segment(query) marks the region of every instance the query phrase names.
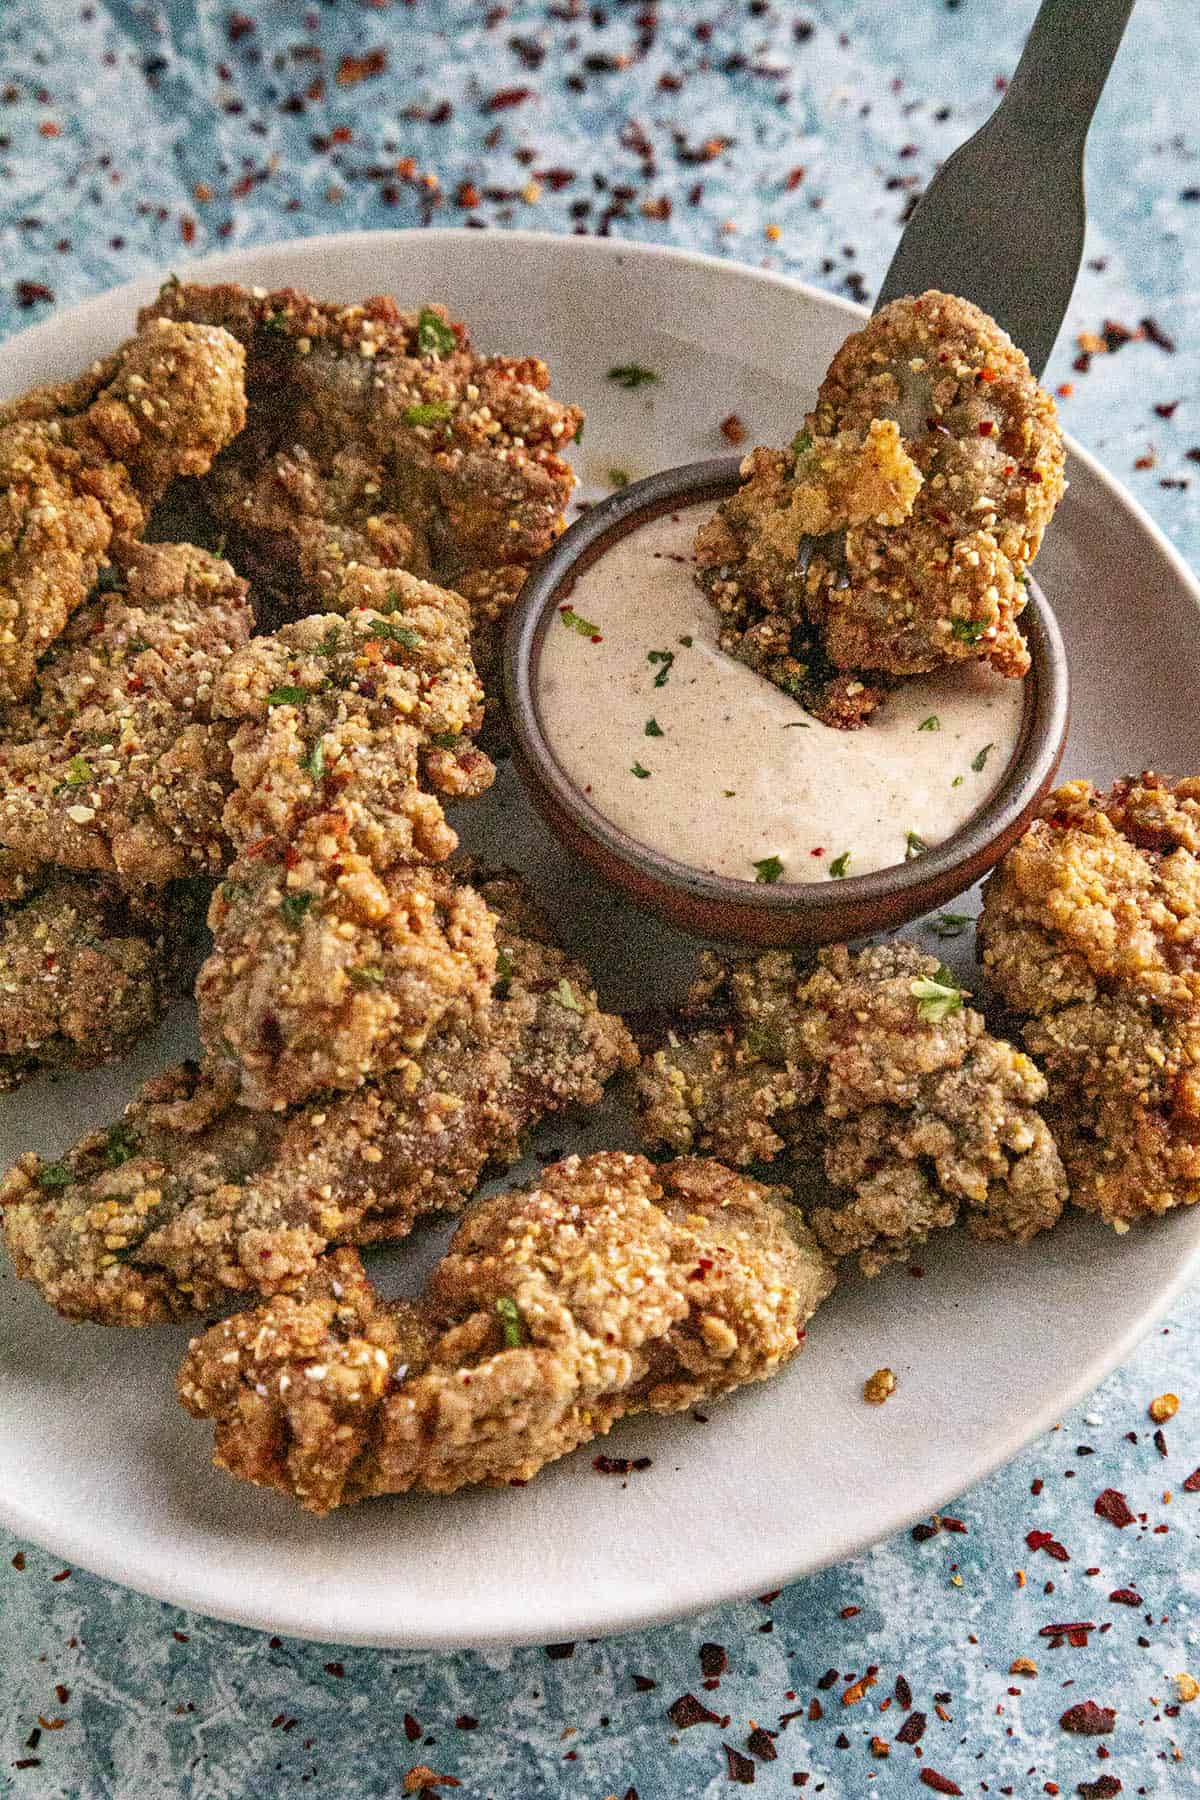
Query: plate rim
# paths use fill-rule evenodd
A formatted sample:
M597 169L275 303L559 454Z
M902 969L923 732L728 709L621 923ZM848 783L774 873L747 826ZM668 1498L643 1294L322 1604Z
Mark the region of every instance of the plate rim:
M318 1643L440 1651L545 1644L559 1628L561 1638L606 1637L649 1628L792 1583L871 1547L973 1487L1010 1461L1122 1364L1200 1274L1200 1229L1172 1275L1100 1355L979 1457L968 1476L929 1489L936 1497L917 1510L902 1507L853 1545L809 1552L801 1568L771 1564L752 1576L694 1581L685 1596L635 1606L626 1588L614 1600L598 1594L576 1604L588 1608L588 1618L564 1617L559 1626L525 1630L497 1625L465 1637L455 1630L410 1632L355 1628L344 1620L327 1626L305 1606L303 1586L295 1586L282 1613L265 1614L262 1605L215 1602L204 1594L200 1571L140 1579L120 1553L106 1556L104 1544L89 1542L84 1525L43 1531L38 1520L0 1486L0 1525L21 1538L96 1575L155 1600L234 1625ZM723 278L748 279L858 321L869 309L793 275L682 246L521 229L499 229L483 234L463 226L362 230L281 238L229 248L181 263L191 281L246 279L246 264L268 263L273 255L344 253L348 259L380 246L414 238L532 247L555 254L618 260L623 257L703 268ZM1148 510L1093 454L1064 433L1068 454L1095 480L1166 563L1200 614L1200 578ZM19 343L34 349L99 313L126 303L131 310L155 293L163 277L146 273L96 293L0 340L0 364Z

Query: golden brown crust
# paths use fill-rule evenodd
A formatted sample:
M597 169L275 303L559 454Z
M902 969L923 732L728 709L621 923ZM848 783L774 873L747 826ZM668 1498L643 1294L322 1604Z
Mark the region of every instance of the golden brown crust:
M655 1170L643 1157L610 1152L553 1164L534 1186L475 1203L416 1303L383 1304L351 1251L333 1254L305 1291L218 1326L193 1342L180 1377L180 1400L195 1416L216 1421L216 1463L241 1478L281 1489L318 1514L374 1494L420 1490L442 1493L470 1484L522 1481L631 1412L676 1410L772 1375L797 1353L807 1320L833 1287L833 1268L781 1195L712 1162L682 1161Z
M842 945L821 952L814 971L799 974L789 954L775 951L737 963L723 963L710 953L692 1001L698 1015L714 1020L644 1058L637 1086L646 1139L680 1151L714 1151L735 1164L781 1161L780 1172L814 1196L808 1218L821 1241L840 1256L857 1251L864 1271L871 1275L965 1213L974 1235L1025 1240L1056 1222L1065 1199L1065 1179L1052 1138L1036 1109L1046 1085L1031 1059L993 1035L932 958L900 940L852 954ZM812 1168L822 1168L834 1203L812 1183Z
M245 421L244 352L231 335L218 329L162 321L148 324L122 348L72 382L36 390L0 407L0 702L19 700L30 690L38 661L92 588L114 537L137 536L149 510L176 474L204 474L217 451L234 437Z
M789 451L754 451L742 468L747 479L696 540L701 583L725 621L721 644L834 724L860 724L881 697L877 676L908 676L961 660L984 659L1004 675L1023 676L1030 659L1015 620L1025 605L1024 576L1064 487L1062 442L1052 400L1035 382L1025 357L993 321L965 300L933 292L887 305L844 344L828 370L815 407ZM848 671L865 685L865 694L823 695L834 670Z
M23 1156L0 1185L4 1232L16 1270L68 1317L125 1325L149 1324L223 1303L233 1293L267 1293L292 1287L309 1276L330 1243L403 1237L424 1212L460 1206L488 1165L514 1161L525 1133L546 1115L568 1106L596 1105L611 1074L637 1060L621 1020L600 1010L585 971L555 946L516 876L480 880L478 889L492 910L501 973L484 1036L459 1028L434 1040L419 1061L345 1095L310 1101L284 1114L242 1108L213 1072L182 1068L148 1083L117 1126L90 1135L58 1164ZM113 1131L121 1154L113 1161Z
M1049 797L1039 818L988 879L978 937L984 967L1006 1005L1021 1019L1024 1042L1044 1068L1050 1085L1049 1113L1070 1177L1073 1202L1124 1231L1136 1219L1200 1200L1200 822L1200 778L1171 782L1148 772L1101 793L1084 780L1065 784Z

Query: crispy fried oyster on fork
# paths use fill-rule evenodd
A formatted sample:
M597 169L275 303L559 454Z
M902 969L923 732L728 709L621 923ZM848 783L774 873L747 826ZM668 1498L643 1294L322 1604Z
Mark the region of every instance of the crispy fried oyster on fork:
M933 292L888 304L841 347L824 378L815 408L788 450L754 450L743 465L744 484L702 528L696 543L700 582L722 619L721 644L832 725L859 726L878 705L891 679L980 658L1006 676L1023 676L1030 663L1016 620L1025 605L1024 577L1064 488L1064 453L1053 402L1034 379L1024 355L989 317L964 299Z
M93 586L114 538L138 536L150 509L176 474L204 474L216 454L245 423L244 351L224 330L163 320L147 322L136 337L73 381L40 389L0 406L0 703L22 698L32 685L37 663Z
M857 1252L864 1272L871 1275L965 1213L975 1236L1025 1241L1058 1220L1067 1187L1054 1141L1037 1110L1047 1085L1030 1058L994 1036L934 959L899 940L852 955L843 945L822 951L812 973L798 973L790 955L773 951L743 962L723 963L709 952L693 997L699 1029L646 1056L637 1082L646 1140L679 1151L704 1150L737 1165L780 1162L806 1188L806 1164L822 1165L836 1202L814 1204L808 1217L820 1241L838 1256Z
M395 1072L408 1064L435 1030L479 1014L487 1004L496 968L491 918L478 895L417 863L443 861L457 844L436 797L422 788L422 779L456 796L478 792L493 776L492 764L468 737L481 716L482 696L469 655L467 610L461 597L400 574L387 611L314 616L250 643L224 670L214 702L218 713L242 720L231 741L234 788L223 819L239 850L210 912L216 945L196 984L202 1036L212 1056L236 1069L244 1104L280 1108L330 1086L351 1088L372 1073Z
M1024 1042L1046 1071L1049 1087L1048 1113L1070 1177L1072 1201L1123 1232L1136 1220L1200 1201L1200 778L1172 782L1148 772L1099 793L1086 781L1069 782L1047 798L1042 816L1008 854L986 884L978 937L984 968L1020 1025Z
M387 296L348 306L317 302L297 291L170 284L150 312L224 327L246 345L252 420L248 434L214 469L206 484L211 507L247 554L250 571L294 610L342 610L346 605L379 604L368 593L390 569L406 568L454 587L471 600L477 662L491 667L503 618L530 565L558 533L575 478L562 454L580 427L582 414L548 395L548 371L541 359L477 355L464 328L437 306L404 312Z
M0 840L18 861L114 875L127 887L158 886L189 875L221 872L230 851L220 821L229 783L229 726L213 721L213 690L220 668L249 637L253 622L244 585L225 562L189 545L121 545L113 550L121 587L83 607L40 669L30 700L6 713L0 743Z
M547 1167L536 1185L475 1203L416 1303L386 1303L371 1285L354 1251L335 1251L296 1297L280 1297L211 1329L193 1342L180 1376L179 1395L189 1412L216 1423L216 1463L236 1476L290 1494L316 1514L378 1494L520 1482L630 1413L675 1411L777 1373L801 1347L807 1320L835 1285L833 1267L779 1190L757 1184L714 1162L683 1160L656 1169L642 1157L609 1151Z
M489 1165L503 1166L518 1156L523 1136L543 1117L569 1105L596 1105L611 1074L637 1061L623 1023L598 1008L585 971L557 948L516 876L480 880L478 891L493 911L501 974L485 1032L448 1031L430 1045L420 1062L343 1095L308 1103L287 1113L261 1113L240 1106L209 1074L182 1067L150 1083L113 1128L93 1134L57 1164L24 1155L0 1185L0 1210L14 1267L68 1317L114 1324L151 1323L205 1309L238 1293L269 1293L306 1279L329 1244L403 1237L421 1213L459 1207Z

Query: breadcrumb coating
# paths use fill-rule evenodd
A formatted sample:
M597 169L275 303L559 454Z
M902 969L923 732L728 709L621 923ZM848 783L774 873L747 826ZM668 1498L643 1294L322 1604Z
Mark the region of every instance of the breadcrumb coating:
M128 1051L156 1022L168 1000L181 990L179 950L198 911L196 895L172 892L169 907L157 896L132 901L109 883L76 878L45 867L23 878L24 895L0 907L0 1091L8 1091L40 1072L95 1067Z
M727 964L709 952L691 1002L700 1027L644 1057L636 1086L646 1141L680 1151L710 1151L737 1165L785 1160L782 1174L808 1188L812 1163L822 1166L835 1203L813 1204L808 1218L820 1241L839 1256L857 1252L864 1273L874 1274L964 1213L975 1236L1025 1241L1056 1222L1066 1197L1065 1175L1052 1138L1037 1110L1047 1085L1031 1059L988 1032L984 1021L934 959L898 940L853 954L843 945L820 951L815 969L803 974L783 951Z
M217 328L164 321L149 322L133 339L72 382L37 389L0 407L0 704L24 698L33 683L38 662L93 586L115 538L139 535L149 511L176 474L205 474L215 454L235 436L245 422L244 351L231 335Z
M596 1105L611 1074L637 1063L631 1040L620 1019L599 1009L585 970L555 945L517 876L482 878L477 888L492 909L500 975L484 1033L444 1032L415 1064L343 1095L314 1100L283 1114L242 1108L211 1071L184 1067L149 1082L116 1125L90 1135L59 1162L25 1154L0 1184L0 1213L14 1268L67 1317L120 1325L151 1324L225 1303L232 1295L287 1290L308 1278L330 1244L404 1237L423 1213L459 1208L489 1166L503 1166L518 1157L525 1134L542 1118L565 1107Z
M532 562L559 533L575 478L563 455L582 423L581 412L550 397L548 369L540 359L477 355L463 326L436 304L405 312L387 295L349 306L318 302L299 292L171 284L163 290L151 313L220 325L246 346L251 410L250 434L214 470L206 485L212 510L236 537L254 577L296 611L343 610L347 605L378 604L361 587L378 583L378 572L406 568L468 594L475 613L476 661L492 672L503 616Z
M302 1291L220 1324L193 1341L178 1382L181 1402L194 1416L216 1422L216 1464L239 1478L281 1490L318 1515L373 1495L418 1490L443 1494L470 1484L521 1482L631 1413L676 1411L773 1375L797 1353L807 1321L835 1284L833 1267L778 1189L764 1187L712 1162L683 1160L656 1169L642 1157L607 1151L551 1165L534 1185L475 1203L417 1301L388 1303L373 1288L354 1251L334 1252Z
M83 607L39 669L36 689L26 704L8 711L0 744L0 840L22 864L49 862L68 869L114 875L128 887L158 886L188 875L221 872L230 851L220 820L230 781L229 727L213 720L214 685L221 667L248 638L253 625L245 585L225 562L187 544L122 545L112 547L120 587Z
M1022 1021L1023 1041L1045 1070L1051 1094L1047 1111L1069 1173L1072 1201L1122 1231L1139 1218L1200 1201L1200 778L1170 781L1147 772L1100 793L1084 780L1064 784L1044 802L1043 813L988 879L978 937L984 969L1008 1008Z
M700 582L724 621L721 644L832 724L860 725L878 704L890 678L925 672L962 660L985 659L1002 675L1021 677L1030 663L1016 620L1025 603L1024 576L1065 487L1063 445L1052 399L1038 386L1024 355L988 316L965 300L932 291L888 305L839 349L820 388L816 407L788 450L756 450L743 463L744 484L700 530L696 547Z

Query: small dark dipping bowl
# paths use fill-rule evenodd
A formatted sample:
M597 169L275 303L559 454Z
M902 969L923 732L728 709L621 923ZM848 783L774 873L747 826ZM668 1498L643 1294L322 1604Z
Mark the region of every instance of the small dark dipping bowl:
M757 884L703 872L637 841L598 812L559 764L538 712L538 664L547 627L571 592L575 578L621 536L662 513L702 503L716 505L738 487L739 458L722 458L672 469L629 485L588 510L534 567L512 612L505 645L504 680L518 769L537 807L560 839L615 888L684 930L704 937L756 945L816 945L893 929L957 897L991 869L1027 826L1054 779L1068 726L1069 686L1065 652L1057 622L1041 590L1031 582L1022 625L1032 657L1019 742L1001 787L960 830L912 861L856 877L808 884ZM603 694L584 694L581 704L603 705Z

